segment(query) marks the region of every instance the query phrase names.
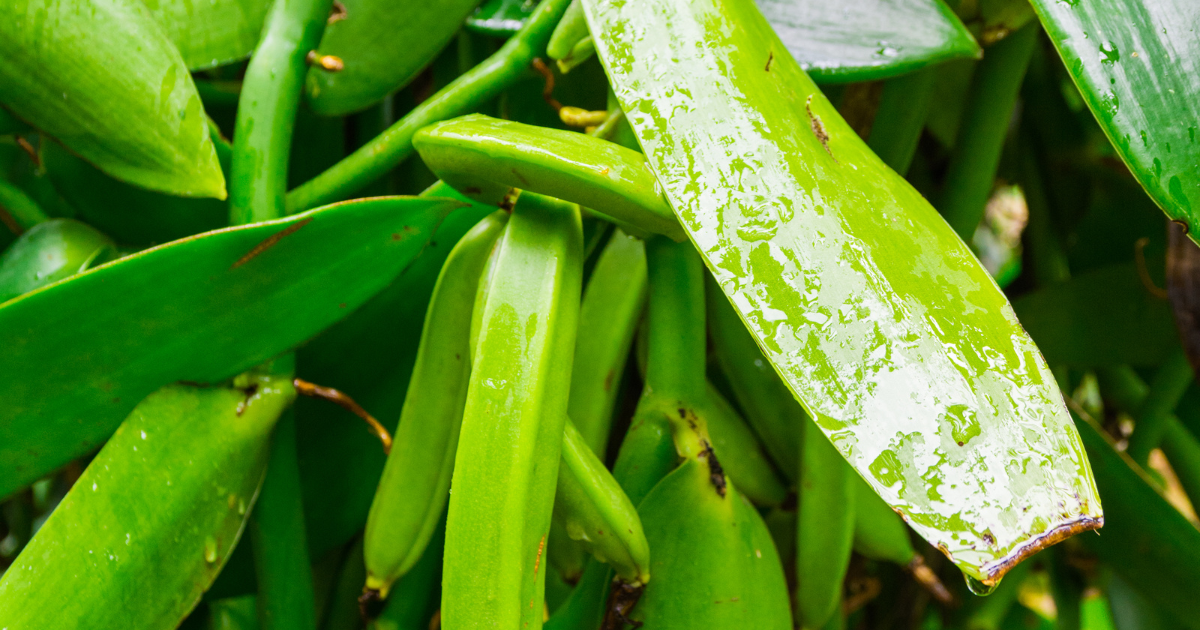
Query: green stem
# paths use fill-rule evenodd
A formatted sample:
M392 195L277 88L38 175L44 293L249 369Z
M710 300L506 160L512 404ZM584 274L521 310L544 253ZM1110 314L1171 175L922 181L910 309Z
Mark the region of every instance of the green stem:
M241 92L235 129L230 184L230 222L235 225L263 221L283 216L290 147L305 74L307 53L319 44L333 0L276 0L268 17L263 36L248 67ZM281 418L274 431L266 476L251 521L251 538L254 550L258 589L259 627L263 630L312 630L316 627L314 595L308 556L297 456L294 414L289 409ZM294 371L294 354L277 359L279 367Z
M320 41L333 0L276 0L267 19L263 38L256 49L245 74L235 126L229 200L231 223L235 225L262 221L284 216L284 201L287 190L288 159L296 115L307 70L306 56Z
M569 0L544 0L536 9L520 32L511 38L499 51L421 104L377 137L320 175L287 194L287 209L290 214L346 198L376 179L411 155L413 151L412 138L419 129L433 123L474 111L526 75L533 59L542 53L554 28L569 4Z
M258 593L259 627L263 630L313 630L316 626L314 615L315 606L308 555L297 458L294 414L290 408L281 417L273 433L270 458L265 479L250 522L251 541L254 551Z
M648 355L646 373L646 394L671 403L698 404L704 400L706 384L705 370L706 354L704 275L702 264L691 242L676 243L665 237L656 237L646 241L646 256L650 293L648 313Z
M1144 466L1148 460L1150 452L1159 446L1169 418L1185 392L1193 380L1193 370L1184 351L1180 349L1175 349L1155 374L1144 402L1138 408L1135 418L1134 432L1130 437L1127 453L1136 462Z
M6 212L22 231L26 231L38 224L50 218L32 198L19 188L0 180L0 211Z
M1021 82L1032 53L1039 29L1036 22L1017 31L986 50L973 78L942 192L939 208L946 220L964 241L969 242L981 220L992 188L1001 153Z
M931 69L924 69L885 81L879 105L867 145L891 168L902 175L907 173L917 147L929 109L936 73Z
M1175 415L1168 413L1162 421L1161 434L1158 441L1190 501L1195 505L1200 505L1200 442ZM1101 387L1106 399L1111 401L1117 408L1127 412L1149 408L1149 394L1151 390L1129 366L1121 365L1100 369L1098 375L1101 379Z
M1029 246L1033 275L1038 286L1045 286L1065 281L1071 277L1067 257L1053 226L1049 204L1042 181L1040 164L1028 133L1024 133L1021 139L1019 174L1029 213L1029 222L1025 237Z

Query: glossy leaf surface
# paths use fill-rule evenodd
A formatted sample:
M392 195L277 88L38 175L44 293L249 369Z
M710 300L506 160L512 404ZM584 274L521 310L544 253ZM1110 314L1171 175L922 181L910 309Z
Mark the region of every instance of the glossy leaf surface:
M816 81L834 83L873 80L899 75L926 65L950 59L976 57L980 54L979 46L953 12L940 0L842 0L835 2L820 0L757 0L758 7L778 35L784 47Z
M240 535L257 497L267 464L269 439L278 417L296 395L289 379L258 378L254 390L169 385L151 394L132 411L0 582L0 628L74 628L78 629L175 628L222 569ZM53 611L42 604L54 600Z
M258 42L266 14L271 4L270 0L142 0L180 52L189 70L207 69L248 57Z
M439 222L458 203L438 199L382 198L333 205L283 220L206 233L135 254L0 305L0 373L21 376L2 380L0 396L7 401L0 413L0 496L4 496L101 443L140 399L165 383L176 381L215 382L293 348L345 316L389 283L422 249Z
M0 56L7 60L0 67L0 102L20 118L48 134L113 177L152 189L179 195L225 198L225 187L200 99L181 56L142 3L123 0L5 0L0 6L7 18L0 22Z
M1116 150L1142 186L1169 217L1193 226L1200 217L1200 179L1197 175L1200 153L1197 135L1200 130L1200 42L1195 29L1200 20L1200 4L1189 0L1032 0L1033 5L1085 101Z
M477 33L495 36L506 37L519 31L533 11L537 4L532 0L485 0L466 21L466 28Z
M116 247L107 237L88 225L71 219L51 219L35 226L20 237L0 255L0 304L22 294L71 276L93 266L97 266L116 257Z
M317 65L310 66L306 80L307 101L317 113L332 116L362 110L407 84L433 60L452 38L478 0L445 0L399 5L390 0L344 0L345 16L328 25L318 48L320 54L337 56L345 66L337 72L330 72Z
M774 55L783 45L749 0L585 0L589 24L615 92L669 201L723 290L785 381L838 449L881 496L968 575L988 583L997 580L1015 562L1049 543L1102 523L1100 505L1082 447L1050 371L991 278L930 204L872 153L789 56Z

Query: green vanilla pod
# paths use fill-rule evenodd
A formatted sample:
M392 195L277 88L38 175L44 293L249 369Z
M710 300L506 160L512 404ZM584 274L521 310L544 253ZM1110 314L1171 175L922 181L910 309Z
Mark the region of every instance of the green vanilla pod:
M704 419L715 452L728 476L737 483L739 490L758 506L777 506L785 500L788 491L753 432L733 407L712 384L708 383L706 400L700 405L697 414Z
M295 395L290 378L254 373L239 378L236 387L163 386L139 404L98 454L0 582L0 628L168 629L176 627L193 607L221 569L240 536L263 482L272 428ZM51 611L38 603L55 602Z
M593 55L595 51L586 22L581 0L572 0L566 11L553 32L547 46L547 56L555 61L560 71L565 74Z
M586 286L581 303L569 402L568 415L594 453L601 458L605 455L617 396L636 328L645 306L647 289L645 253L642 240L625 234L617 228L600 254Z
M649 0L633 3L610 0L583 0L589 26L614 92L671 206L760 348L825 434L885 501L905 514L910 525L974 579L992 585L1022 559L1055 542L1102 525L1102 510L1084 451L1051 372L992 279L956 234L916 190L875 156L792 59L751 0ZM929 493L929 487L952 482L956 491ZM1014 456L1028 464L1012 468Z
M445 517L444 513L430 541L418 562L401 578L393 585L392 592L379 616L368 624L368 630L427 630L430 626L430 620L438 606L438 590L441 584L441 574L445 533Z
M476 6L478 0L447 0L400 7L387 0L345 0L340 17L326 28L317 50L319 55L332 55L344 63L339 70L331 71L315 64L309 69L306 81L308 102L316 113L327 116L339 116L365 109L407 84L432 61L451 40L467 16Z
M560 505L562 482L562 462L560 462L560 485L555 496L555 512L556 518L552 520L546 544L546 555L549 565L553 570L547 577L545 598L548 606L551 595L552 581L556 573L560 582L570 584L578 582L587 565L589 554L582 541L572 539L558 514L561 509Z
M349 202L276 221L209 232L133 254L7 302L0 309L0 373L11 375L0 383L0 495L4 497L101 444L140 400L168 381L218 382L294 348L339 320L386 287L424 248L442 217L462 204L454 200L393 197Z
M709 277L706 288L707 314L714 355L750 425L763 440L763 445L788 480L794 482L799 474L801 443L808 416L755 343L753 337L742 323L736 312L714 281Z
M798 486L796 561L796 600L797 614L804 628L821 628L839 613L843 585L853 545L855 515L854 470L847 466L839 453L813 422L806 422Z
M482 220L457 243L442 267L425 317L420 344L401 415L367 520L364 547L367 570L366 588L386 599L392 583L407 572L421 558L446 506L470 373L469 332L473 304L482 271L507 222L508 214L499 210Z
M622 581L635 586L645 584L649 579L650 553L641 523L631 501L569 420L565 424L553 518L560 523L572 540L578 541L600 561L610 565Z
M787 630L793 628L785 576L771 536L755 508L736 491L734 484L726 484L721 492L713 485L715 461L691 457L656 485L638 508L654 555L650 569L653 577L629 617L647 627L668 630L702 628L717 630L738 630L748 628Z
M284 217L289 157L293 132L307 66L306 57L320 41L333 0L276 0L266 19L263 35L246 70L238 106L230 181L230 222L235 225Z
M168 37L176 46L189 70L203 70L245 59L254 49L259 40L265 18L272 3L268 0L210 0L203 2L183 2L176 0L142 0Z
M49 217L36 201L20 188L8 182L0 180L0 211L8 216L14 224L18 231L28 231L36 225L49 219Z
M109 238L88 225L72 219L59 218L40 223L24 233L0 255L0 303L107 262L117 257L116 246Z
M562 198L602 212L650 234L664 234L679 242L686 237L662 195L661 188L641 155L620 145L580 133L539 127L473 114L433 124L417 133L413 142L422 159L441 179L469 197L485 203L498 204L512 187Z
M344 199L378 179L413 153L412 136L427 125L476 110L528 75L531 62L542 54L552 30L567 7L569 0L550 0L539 4L519 33L507 41L499 51L420 104L389 128L323 173L288 193L286 203L289 213L302 211L327 203Z
M953 597L938 577L915 550L909 537L909 531L902 518L896 513L855 473L851 470L854 503L853 546L854 551L870 559L892 562L903 567L942 604L948 606L953 604Z
M441 615L443 627L459 629L494 627L538 629L542 624L546 537L549 529L566 411L582 276L582 235L577 206L523 192L501 237L477 340L453 474L447 526Z
M178 195L225 198L225 184L207 128L207 120L193 81L178 51L142 3L123 0L8 0L3 4L6 18L0 25L0 56L6 60L0 71L0 103L17 116L114 177L147 188Z

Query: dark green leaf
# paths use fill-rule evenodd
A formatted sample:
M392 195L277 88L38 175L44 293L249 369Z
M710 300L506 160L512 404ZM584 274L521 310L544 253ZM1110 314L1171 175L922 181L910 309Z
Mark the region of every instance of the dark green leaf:
M266 14L271 4L270 0L142 0L180 52L188 68L193 71L210 68L248 57L258 42Z
M207 233L136 254L0 305L0 373L11 376L0 381L0 470L0 497L99 445L138 401L163 384L180 380L214 383L293 348L345 316L384 287L422 250L439 221L458 203L439 199L382 198L333 205L286 219Z

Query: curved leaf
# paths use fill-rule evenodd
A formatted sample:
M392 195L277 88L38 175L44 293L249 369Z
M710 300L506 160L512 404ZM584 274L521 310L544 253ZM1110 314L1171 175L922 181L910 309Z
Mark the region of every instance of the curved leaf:
M4 0L0 5L6 18L0 24L0 97L0 101L16 115L51 136L110 175L147 188L187 196L225 197L225 186L199 97L181 56L142 3L119 0Z
M268 0L207 0L198 2L191 0L142 0L180 52L189 70L203 70L247 58L258 42L267 11L272 3Z
M467 15L477 5L477 0L445 0L399 5L391 0L344 0L344 17L327 26L318 48L319 54L337 56L345 65L340 71L330 72L317 65L310 66L306 79L306 91L309 103L315 112L329 116L342 115L364 109L407 84L433 60L459 29Z
M1196 36L1195 25L1200 22L1200 4L1190 0L1032 0L1033 5L1087 104L1118 153L1147 192L1170 218L1192 225L1200 218L1200 177L1196 176L1200 153L1197 136L1200 131L1200 39Z
M481 34L503 37L507 37L519 31L533 11L536 4L529 0L485 0L466 21L465 25L468 30Z
M1100 505L1083 449L1049 369L987 272L925 199L872 153L789 56L775 54L783 46L750 0L584 0L589 24L614 90L669 201L722 288L766 354L816 422L871 486L970 577L992 584L1022 558L1069 535L1102 524Z
M958 58L979 57L980 48L966 28L941 0L843 0L836 2L821 0L756 0L759 8L777 34L784 47L818 83L839 83L880 79L902 74L933 63Z
M0 482L1 497L95 447L109 435L134 405L154 389L173 381L215 382L249 368L300 344L343 317L387 285L422 249L443 216L459 204L442 199L379 198L329 206L286 219L206 233L135 254L5 303L0 308L0 374L11 375L0 382Z

